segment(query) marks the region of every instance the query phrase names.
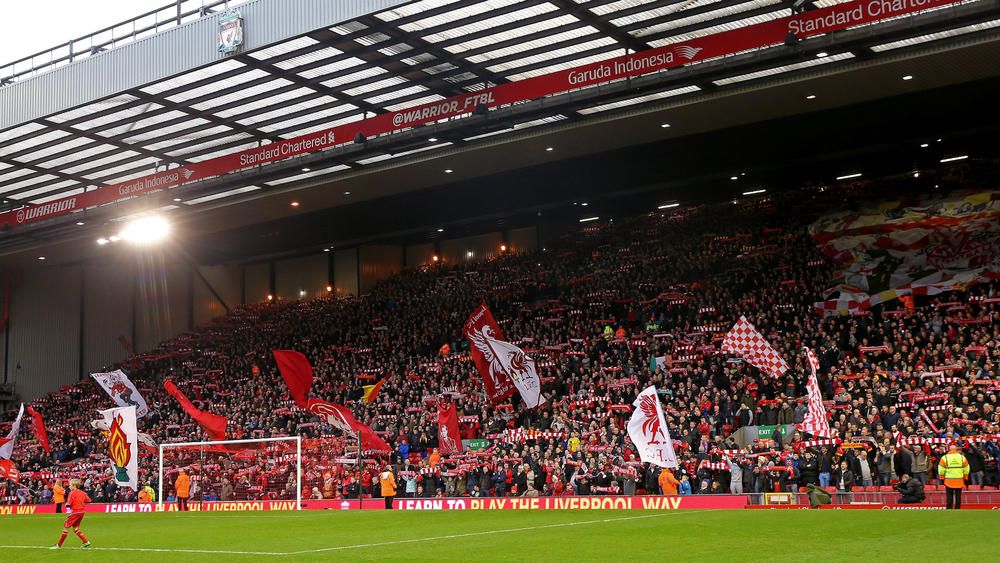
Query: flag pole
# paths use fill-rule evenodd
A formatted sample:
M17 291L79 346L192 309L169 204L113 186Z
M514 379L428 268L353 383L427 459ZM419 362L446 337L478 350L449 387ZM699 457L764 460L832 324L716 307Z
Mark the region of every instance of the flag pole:
M363 505L364 496L362 484L362 441L361 432L356 432L358 445L357 462L358 483L359 493L359 510L363 510L364 503Z

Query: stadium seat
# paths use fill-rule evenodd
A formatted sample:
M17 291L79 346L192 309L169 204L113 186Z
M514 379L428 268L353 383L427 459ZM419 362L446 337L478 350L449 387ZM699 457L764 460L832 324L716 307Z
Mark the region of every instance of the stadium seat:
M836 487L830 486L829 486L825 488L826 491L830 493L836 493L837 491Z
M968 488L969 491L980 491L982 490L982 486L978 485L969 485Z
M878 491L878 487L876 486L867 486L863 487L863 492L874 492Z
M891 486L879 486L878 489L879 492L893 492L896 490Z

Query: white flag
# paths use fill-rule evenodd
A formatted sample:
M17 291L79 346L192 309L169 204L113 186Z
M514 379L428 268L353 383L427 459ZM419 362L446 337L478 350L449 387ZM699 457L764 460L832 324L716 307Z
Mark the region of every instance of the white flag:
M18 414L14 422L11 430L0 446L0 458L6 459L10 459L12 455L24 410L24 405L22 403Z
M472 354L484 378L495 381L494 387L501 385L502 379L510 378L528 408L534 408L546 401L540 390L541 384L536 368L536 362L517 346L496 337L496 329L484 319L477 324L466 328L466 336L473 346ZM490 314L489 321L493 320Z
M117 370L113 372L103 373L95 373L91 375L113 400L119 407L136 406L136 416L139 418L145 417L148 412L148 407L146 402L137 389L124 372Z
M108 409L100 412L109 428L109 439L108 455L111 460L113 473L113 479L118 486L129 487L134 491L138 488L138 438L135 406L128 407Z
M138 438L138 442L155 449L158 446L152 436L146 433L138 432L137 436ZM102 418L91 421L92 428L106 432L110 432L110 424L104 419Z
M630 439L636 446L642 461L663 467L678 468L676 457L655 386L650 386L643 390L633 403L636 408L629 421L627 428Z

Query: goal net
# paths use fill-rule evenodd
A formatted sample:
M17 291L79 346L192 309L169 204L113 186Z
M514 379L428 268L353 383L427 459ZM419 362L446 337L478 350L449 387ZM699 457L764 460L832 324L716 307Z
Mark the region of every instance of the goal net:
M159 447L159 472L158 509L162 512L165 503L172 503L176 498L176 482L182 470L188 475L190 482L188 502L192 504L221 501L294 501L297 508L301 508L303 478L302 455L302 439L298 436L288 437L182 443L162 443Z

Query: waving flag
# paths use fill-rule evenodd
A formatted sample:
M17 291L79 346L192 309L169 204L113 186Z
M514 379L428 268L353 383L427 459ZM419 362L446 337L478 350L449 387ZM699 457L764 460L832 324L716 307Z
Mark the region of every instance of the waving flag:
M650 386L643 390L632 404L636 407L626 427L631 440L635 445L642 461L663 467L678 468L677 461L655 386Z
M808 398L808 411L798 429L816 436L827 438L832 437L829 427L817 377L819 366L818 360L812 350L804 347L810 368L810 376L807 384Z
M17 435L19 431L22 417L25 409L22 402L19 412L5 441L0 446L0 458L7 459L11 458L16 441Z
M313 370L306 356L299 352L291 350L273 350L273 354L279 370L296 404L301 408L307 408L309 400L309 393L313 377Z
M757 368L773 377L779 377L788 369L788 365L780 355L745 317L743 315L723 339L722 350L741 357Z
M148 414L148 405L137 389L122 370L117 370L113 372L90 374L93 379L99 384L118 406L123 407L136 406L136 417L141 418Z
M349 434L361 434L362 449L368 450L391 451L387 443L378 436L371 428L355 419L349 409L343 406L316 399L309 399L307 409L321 417L333 426Z
M458 418L455 403L447 401L438 403L438 436L439 450L441 455L446 456L462 453L462 443L459 429Z
M202 427L212 440L224 440L226 437L226 427L229 421L226 417L200 410L181 392L171 380L164 381L164 389L177 400L181 405L184 411L188 414Z
M471 345L471 353L478 369L483 378L487 396L494 405L511 396L515 387L529 408L533 408L546 401L540 392L540 381L536 369L535 361L524 353L520 348L503 340L503 336L491 313L485 304L481 304L466 321L464 333Z
M136 409L133 405L128 407L109 409L100 412L105 422L109 425L108 448L108 455L112 464L112 478L119 487L128 487L136 492L138 484L138 440L136 420Z
M29 405L26 409L27 413L32 417L32 428L36 437L46 453L51 453L50 451L49 442L42 415L32 408Z
M373 403L387 378L383 378L376 383L377 384L363 386L363 401L367 404Z
M20 472L11 460L5 459L0 460L0 480L8 479L17 482L19 478Z

